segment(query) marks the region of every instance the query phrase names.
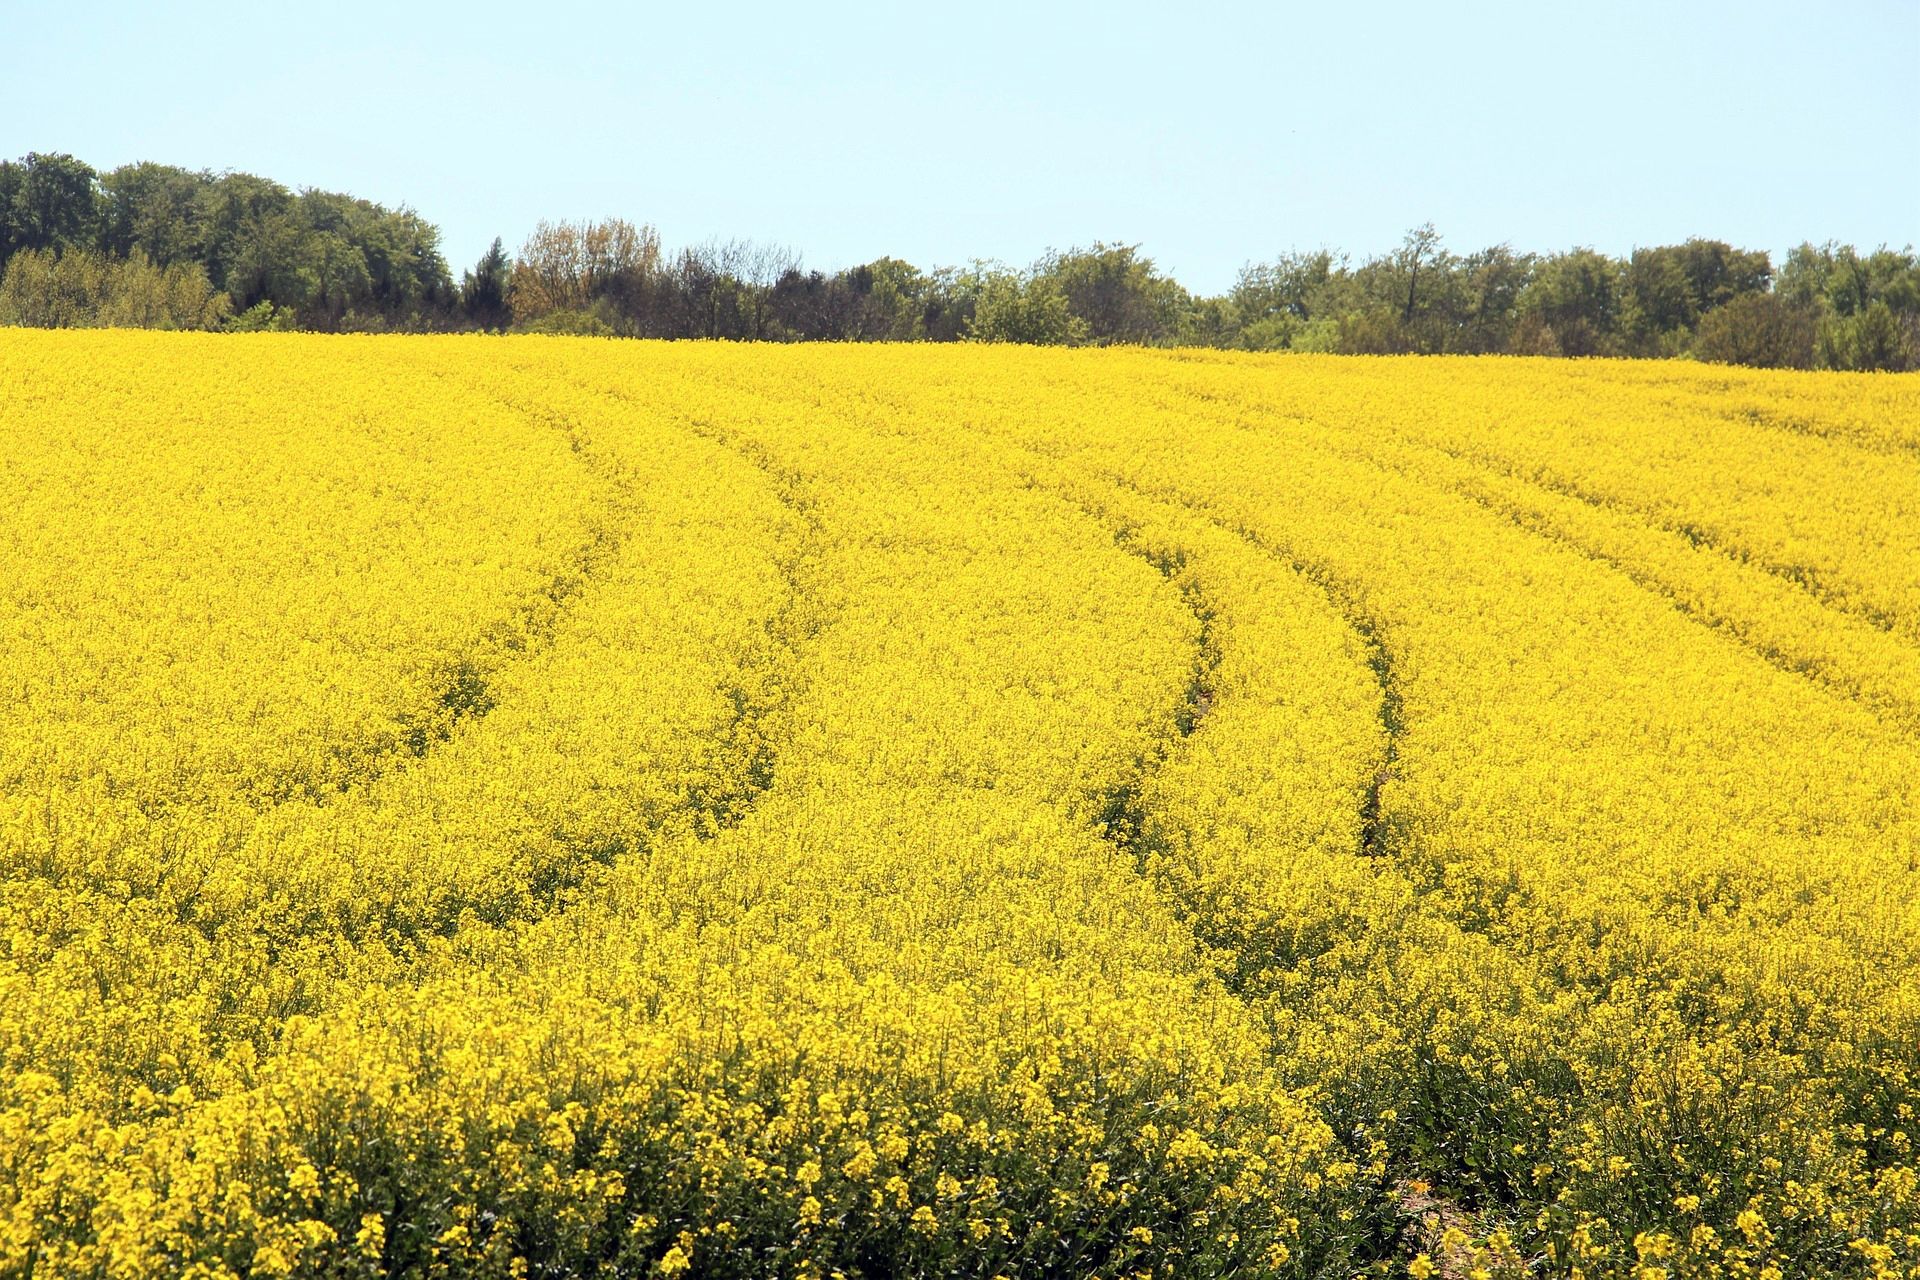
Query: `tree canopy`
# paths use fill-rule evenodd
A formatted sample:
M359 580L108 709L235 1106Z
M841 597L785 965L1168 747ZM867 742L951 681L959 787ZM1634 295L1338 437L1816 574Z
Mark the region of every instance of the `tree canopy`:
M1803 243L1777 269L1767 252L1700 237L1611 256L1585 246L1539 255L1502 244L1456 253L1432 224L1417 226L1390 250L1359 259L1327 247L1246 264L1231 288L1217 296L1192 295L1135 244L1112 240L1047 252L1026 268L988 261L928 270L889 255L831 272L807 267L800 253L783 245L714 239L669 250L653 226L621 219L540 222L512 255L499 237L455 285L436 227L411 210L236 172L213 173L142 161L101 173L71 155L34 153L0 164L0 323L361 330L469 329L756 341L981 341L1047 344L1200 345L1244 350L1670 357L1833 369L1920 369L1920 260L1912 250Z

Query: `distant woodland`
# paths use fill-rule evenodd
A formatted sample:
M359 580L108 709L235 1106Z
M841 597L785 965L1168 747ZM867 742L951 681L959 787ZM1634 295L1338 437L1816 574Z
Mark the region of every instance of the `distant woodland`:
M784 246L720 240L669 249L650 225L622 220L541 223L511 252L501 239L457 279L441 251L439 229L413 211L243 173L196 171L146 161L102 172L66 154L36 154L0 163L0 325L394 332L501 331L756 341L974 341L1077 345L1203 346L1258 351L1680 357L1759 366L1864 370L1920 369L1920 261L1913 249L1803 243L1776 265L1768 254L1701 237L1615 257L1586 248L1536 255L1503 245L1456 253L1429 224L1410 231L1398 246L1360 259L1326 248L1247 264L1225 295L1198 296L1158 269L1137 245L1103 243L1051 252L1025 268L985 261L926 270L891 256L824 273Z

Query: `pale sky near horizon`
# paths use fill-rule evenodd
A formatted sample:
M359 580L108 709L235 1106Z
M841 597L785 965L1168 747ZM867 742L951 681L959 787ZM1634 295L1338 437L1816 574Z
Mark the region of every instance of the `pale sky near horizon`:
M0 30L11 49L0 84L0 156L65 150L102 169L140 159L255 174L413 207L440 226L456 277L499 234L512 249L539 218L619 216L656 225L668 245L735 236L787 244L823 270L891 254L928 267L987 257L1024 265L1049 246L1133 241L1193 290L1224 290L1242 262L1325 245L1364 255L1393 246L1408 227L1431 219L1456 252L1504 241L1527 251L1589 245L1613 253L1701 234L1780 254L1803 239L1903 246L1920 238L1920 0L1617 2L1215 4L711 5L468 4L0 3Z

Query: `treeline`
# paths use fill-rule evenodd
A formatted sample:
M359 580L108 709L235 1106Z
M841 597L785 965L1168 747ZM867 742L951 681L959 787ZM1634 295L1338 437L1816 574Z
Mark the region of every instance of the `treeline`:
M459 313L460 300L439 247L439 230L412 212L320 190L293 191L277 182L244 173L217 174L141 162L101 173L70 156L31 154L18 162L0 162L0 322L31 325L142 324L156 326L383 330L441 328Z
M830 273L808 269L797 252L778 246L719 240L667 251L654 228L621 220L541 223L513 255L500 240L455 284L432 226L413 213L315 189L296 192L254 175L196 172L143 162L100 174L69 156L32 155L0 167L0 323L355 330L484 330L753 341L990 341L1047 344L1193 345L1260 351L1676 357L1785 368L1920 369L1920 259L1913 251L1802 244L1776 267L1768 253L1701 238L1613 257L1585 248L1541 256L1499 245L1464 254L1450 250L1430 225L1414 229L1395 250L1356 260L1328 249L1246 265L1225 295L1193 295L1133 245L1103 243L1049 254L1024 269L986 261L927 271L891 256Z
M1448 251L1429 225L1410 232L1397 250L1355 263L1325 250L1247 266L1227 296L1194 303L1191 340L1209 345L1361 353L1500 353L1558 356L1676 357L1772 367L1894 370L1920 368L1920 260L1911 249L1863 254L1850 246L1801 244L1776 270L1767 253L1700 238L1612 257L1584 247L1549 255L1519 254L1504 244L1462 255Z
M654 229L612 219L593 223L542 223L512 259L498 240L462 284L468 320L483 327L577 334L760 341L994 341L1039 344L1193 345L1263 351L1675 357L1764 366L1868 370L1920 368L1920 261L1911 250L1862 253L1847 245L1799 246L1776 272L1768 254L1703 239L1636 250L1622 259L1583 249L1550 255L1521 254L1503 245L1460 256L1446 249L1430 226L1414 230L1397 250L1356 263L1327 249L1248 265L1225 296L1194 296L1129 244L1051 252L1023 271L988 262L927 272L893 257L830 273L806 270L792 250L740 242L712 242L666 254Z

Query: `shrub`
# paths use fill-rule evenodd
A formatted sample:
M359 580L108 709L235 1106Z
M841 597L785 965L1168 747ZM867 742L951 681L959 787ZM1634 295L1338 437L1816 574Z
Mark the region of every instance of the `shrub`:
M1751 293L1740 296L1702 317L1693 352L1701 361L1771 368L1809 368L1813 365L1815 322L1812 310L1772 294Z

